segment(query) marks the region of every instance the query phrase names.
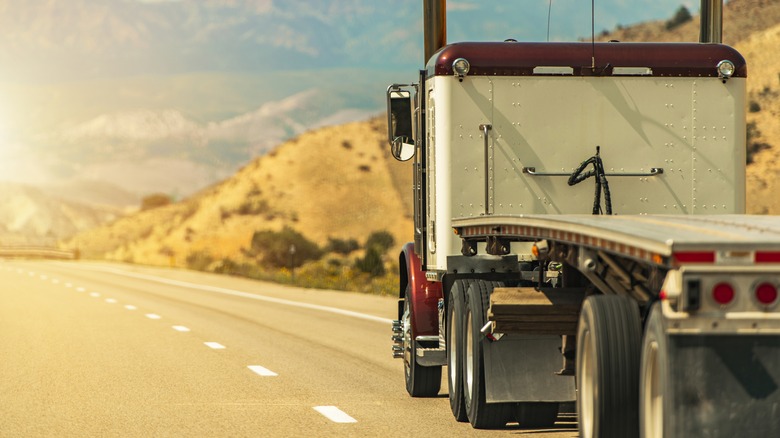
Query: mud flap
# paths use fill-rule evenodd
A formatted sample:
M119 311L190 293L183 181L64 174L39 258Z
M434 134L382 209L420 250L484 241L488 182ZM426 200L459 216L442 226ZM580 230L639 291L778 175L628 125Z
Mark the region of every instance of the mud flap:
M780 336L742 335L706 335L702 336L669 336L669 367L672 380L669 385L671 400L667 405L674 415L667 415L665 421L672 422L669 429L672 437L780 437Z
M484 358L487 403L510 402L564 402L576 400L574 378L556 375L562 365L562 356L559 349L561 345L561 337L556 335L521 335L506 335L496 342L485 341Z

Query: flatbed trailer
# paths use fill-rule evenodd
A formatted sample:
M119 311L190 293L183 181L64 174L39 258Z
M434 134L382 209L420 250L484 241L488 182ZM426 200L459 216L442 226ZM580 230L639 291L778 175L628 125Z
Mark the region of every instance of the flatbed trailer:
M727 215L699 216L664 216L520 215L454 219L451 224L463 243L465 257L493 258L493 266L512 265L497 261L506 256L472 253L478 243L500 247L522 242L535 243L534 255L547 265L529 285L511 287L487 282L466 293L474 296L477 288L490 289L486 325L480 329L491 342L483 346L486 389L493 394L503 394L492 402L529 397L534 386L544 387L548 403L569 389L554 380L554 365L536 363L515 373L518 363L550 353L554 338L547 337L546 353L543 339L551 334L577 335L576 359L579 388L591 396L579 397L578 411L591 412L594 417L632 413L618 407L635 403L615 388L615 382L635 387L628 393L638 396L638 412L644 419L644 436L775 436L780 434L780 313L777 290L780 273L780 218L772 216ZM599 289L600 295L544 273L560 274L559 269L549 270L550 263L572 267ZM584 309L596 309L594 318L579 318ZM606 341L617 331L625 336ZM643 343L640 321L645 320ZM539 404L531 411L538 416ZM637 312L620 312L625 307Z

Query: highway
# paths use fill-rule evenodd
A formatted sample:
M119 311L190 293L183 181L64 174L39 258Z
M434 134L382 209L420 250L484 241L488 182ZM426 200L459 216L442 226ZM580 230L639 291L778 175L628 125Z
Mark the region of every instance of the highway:
M521 430L516 424L500 430L474 431L468 423L457 423L450 413L445 383L438 398L412 399L404 391L402 362L391 358L390 323L397 305L394 298L341 292L300 289L237 278L194 272L105 263L7 260L0 263L0 437L73 436L107 437L114 436L398 436L525 436L539 438L570 438L578 436L574 418L563 416L552 430Z

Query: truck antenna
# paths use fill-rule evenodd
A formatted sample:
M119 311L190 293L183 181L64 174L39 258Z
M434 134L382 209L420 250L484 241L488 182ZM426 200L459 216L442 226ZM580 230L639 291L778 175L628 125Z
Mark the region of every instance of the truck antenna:
M551 41L550 40L550 30L551 12L552 0L549 0L548 9L547 31L547 42Z

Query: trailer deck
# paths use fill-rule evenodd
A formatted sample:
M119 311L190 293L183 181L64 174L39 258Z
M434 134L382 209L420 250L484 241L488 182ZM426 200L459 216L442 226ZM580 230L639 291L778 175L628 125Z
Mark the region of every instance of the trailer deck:
M671 266L687 263L733 264L780 263L780 218L776 216L725 215L502 215L492 215L472 218L453 219L452 225L458 235L464 240L483 241L492 236L513 241L534 241L546 239L610 252L660 265Z

